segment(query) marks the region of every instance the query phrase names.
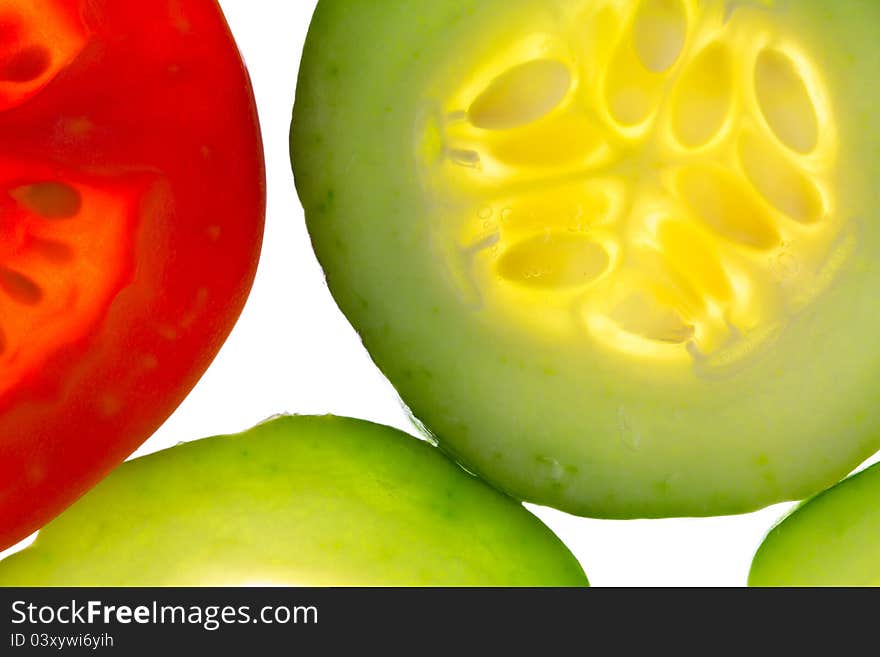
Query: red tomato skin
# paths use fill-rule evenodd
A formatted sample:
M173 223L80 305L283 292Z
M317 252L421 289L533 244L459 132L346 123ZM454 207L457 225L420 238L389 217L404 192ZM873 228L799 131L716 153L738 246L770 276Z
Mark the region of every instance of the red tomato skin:
M249 78L221 11L214 0L152 0L138 3L113 0L55 0L59 10L77 16L87 37L81 51L47 85L21 103L0 112L0 158L13 162L39 162L63 181L68 174L106 180L111 188L128 185L135 211L131 224L129 257L123 262L106 263L124 279L98 320L72 333L61 347L41 353L39 343L27 347L39 354L39 364L5 386L0 368L0 550L28 536L66 508L130 454L161 425L187 395L214 358L242 310L254 278L262 240L265 211L265 171L259 125Z

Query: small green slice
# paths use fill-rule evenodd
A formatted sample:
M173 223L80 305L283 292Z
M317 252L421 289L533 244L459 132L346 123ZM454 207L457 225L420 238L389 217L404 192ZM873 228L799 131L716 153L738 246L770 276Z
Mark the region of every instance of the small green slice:
M849 478L801 506L771 531L758 551L751 568L749 584L753 586L880 586L880 463Z
M257 585L352 586L418 585L481 586L584 586L588 583L578 562L554 534L522 506L466 473L434 448L397 430L363 421L334 417L284 416L239 435L216 437L189 443L126 463L40 532L34 545L0 562L0 586L218 586Z

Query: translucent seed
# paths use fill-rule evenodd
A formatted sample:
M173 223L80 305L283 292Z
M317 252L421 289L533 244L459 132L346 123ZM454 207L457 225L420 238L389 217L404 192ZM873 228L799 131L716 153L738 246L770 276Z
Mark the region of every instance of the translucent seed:
M567 94L572 82L572 76L567 66L557 60L541 59L522 64L511 69L496 78L471 105L468 114L473 126L488 130L507 130L531 123L547 115L561 103Z
M12 189L10 195L22 205L31 211L47 219L65 219L70 218L78 214L82 206L82 198L79 191L66 183L56 182L41 182Z

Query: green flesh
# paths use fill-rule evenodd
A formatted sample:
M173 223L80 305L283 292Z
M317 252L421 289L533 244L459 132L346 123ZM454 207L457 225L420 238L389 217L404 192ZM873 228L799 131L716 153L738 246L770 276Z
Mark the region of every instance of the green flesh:
M292 163L313 244L335 299L410 410L452 457L512 496L581 515L614 518L721 515L751 511L776 502L804 498L832 484L880 448L880 309L875 298L880 286L880 132L876 79L880 58L876 36L880 7L876 0L804 0L767 11L760 2L739 2L737 11L766 12L768 26L794 34L823 79L834 114L837 166L833 186L842 249L825 287L805 285L811 300L785 315L780 325L760 326L743 340L759 345L747 357L732 356L731 365L649 361L607 349L582 330L540 331L527 323L545 316L541 287L526 292L538 299L534 312L520 312L483 291L475 294L448 254L445 223L456 221L458 201L425 176L424 160L442 150L426 116L455 108L444 104L461 72L490 58L521 35L564 30L571 10L600 0L321 0L312 24L301 69L291 136ZM485 125L506 127L505 121L474 103ZM550 284L567 285L583 271L561 272ZM772 171L764 171L769 197L779 187ZM671 341L689 336L669 320ZM636 184L637 174L623 172L627 184ZM789 294L781 282L772 293ZM799 147L804 139L795 133L791 142ZM789 127L776 120L782 135Z
M552 532L520 505L462 471L429 445L388 427L344 418L298 416L277 418L240 435L216 437L186 444L126 463L43 530L32 546L0 562L0 586L225 586L248 585L358 586L584 586L588 583L579 564Z
M880 463L848 479L804 504L771 531L755 556L749 579L750 586L880 586Z

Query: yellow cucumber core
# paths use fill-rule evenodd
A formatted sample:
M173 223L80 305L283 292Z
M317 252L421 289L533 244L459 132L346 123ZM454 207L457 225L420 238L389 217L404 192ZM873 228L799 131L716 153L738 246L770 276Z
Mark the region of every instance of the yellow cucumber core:
M580 335L606 349L635 358L721 366L738 361L775 336L828 286L853 241L836 207L835 181L839 174L837 131L831 97L810 53L771 2L675 0L587 0L560 8L557 29L512 35L509 45L478 62L456 57L453 84L438 82L441 99L419 124L418 156L426 188L435 201L436 244L465 300L497 320L516 323L530 330Z

